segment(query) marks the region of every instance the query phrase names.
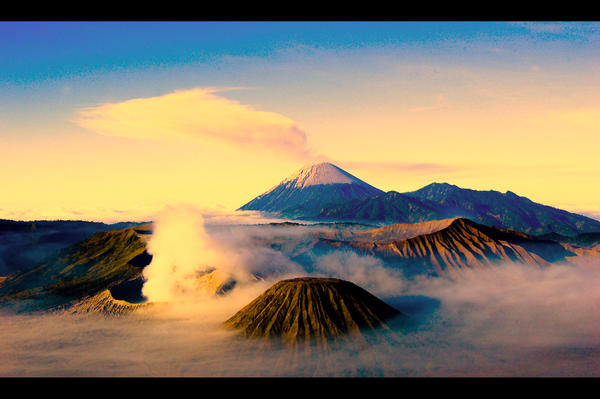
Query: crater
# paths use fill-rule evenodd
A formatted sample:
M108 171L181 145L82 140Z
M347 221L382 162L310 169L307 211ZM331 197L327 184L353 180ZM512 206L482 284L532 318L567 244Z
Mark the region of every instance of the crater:
M110 293L114 299L128 302L134 304L142 303L147 301L147 298L143 295L142 291L143 285L145 281L142 277L126 281L114 286L109 289Z
M150 264L152 260L153 256L146 251L145 249L144 252L136 256L129 261L128 264L135 267L142 268Z

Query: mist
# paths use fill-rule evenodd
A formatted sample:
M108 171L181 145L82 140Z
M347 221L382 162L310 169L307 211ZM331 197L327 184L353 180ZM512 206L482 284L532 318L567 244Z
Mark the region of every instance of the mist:
M520 264L505 264L491 269L470 271L452 280L440 277L403 281L404 287L396 297L382 298L410 316L420 319L420 324L412 330L388 332L369 345L344 344L328 352L301 356L294 349L285 347L264 347L261 340L247 340L221 328L220 324L269 286L263 282L233 290L229 295L204 300L203 305L173 306L156 304L126 317L110 318L94 315L85 317L68 314L20 315L4 314L0 316L0 333L4 338L0 344L0 375L5 376L598 376L600 368L600 315L598 286L600 279L599 269L559 265L539 270ZM419 306L418 301L435 298L440 302L438 307ZM403 308L400 298L412 298L413 306Z
M109 317L98 314L74 315L67 311L44 314L0 314L0 376L371 376L599 376L600 370L600 266L594 261L537 267L516 263L506 263L483 269L468 269L450 277L405 276L400 269L390 268L376 258L343 251L312 255L310 270L285 253L263 243L270 239L290 237L299 241L324 227L233 226L223 214L212 226L199 210L190 207L165 209L155 220L155 229L147 249L155 256L145 271L144 293L153 304L126 316ZM220 327L222 323L280 279L307 275L337 277L354 282L409 316L414 322L412 327L379 333L366 344L343 340L325 352L270 344L260 339L246 339ZM221 272L221 279L234 278L238 283L223 296L197 290L197 275L208 268Z

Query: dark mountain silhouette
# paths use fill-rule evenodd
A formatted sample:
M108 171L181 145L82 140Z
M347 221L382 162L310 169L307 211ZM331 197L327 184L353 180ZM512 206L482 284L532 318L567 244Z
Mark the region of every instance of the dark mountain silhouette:
M436 204L426 200L423 200L393 191L392 191L373 197L356 199L328 206L321 209L319 213L309 219L324 220L338 220L357 221L371 223L412 223L438 219L443 219L446 213Z
M420 199L430 201L440 206L439 210L449 217L458 216L468 218L482 224L519 231L536 235L554 232L564 235L574 235L584 232L600 232L600 222L590 218L534 202L525 197L519 196L509 190L504 194L497 191L481 191L462 188L445 183L434 183L415 191L404 194Z
M600 232L586 233L582 233L575 236L565 236L554 232L537 236L537 238L541 239L550 240L558 242L574 244L582 246L591 247L595 246L600 244Z
M584 232L600 232L600 222L587 217L537 203L508 191L505 195L497 191L481 191L466 189L444 183L433 183L419 190L402 194L392 191L382 195L327 205L316 216L306 215L306 219L356 221L385 224L396 223L411 223L456 217L464 217L486 225L514 230L536 235L555 233L562 235L574 235Z
M400 320L406 316L358 286L350 282L333 278L310 278L306 277L280 281L267 290L225 322L225 327L241 330L246 337L261 338L281 338L287 343L316 342L324 344L330 339L345 334L359 335L367 331L375 331L379 329L390 329L390 323L394 320Z

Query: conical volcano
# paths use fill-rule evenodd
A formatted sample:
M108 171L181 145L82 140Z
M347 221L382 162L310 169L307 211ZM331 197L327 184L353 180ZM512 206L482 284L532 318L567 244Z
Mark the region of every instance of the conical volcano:
M344 202L355 199L371 197L377 195L383 194L384 192L368 184L331 163L320 163L313 165L306 166L271 189L242 206L239 210L254 210L279 213L286 216L295 217L304 217L317 215L323 207L328 204Z
M292 343L316 340L325 340L345 334L358 334L379 329L390 329L391 319L401 319L404 315L363 289L348 281L332 278L297 278L278 282L224 323L226 327L242 330L246 337L280 337Z

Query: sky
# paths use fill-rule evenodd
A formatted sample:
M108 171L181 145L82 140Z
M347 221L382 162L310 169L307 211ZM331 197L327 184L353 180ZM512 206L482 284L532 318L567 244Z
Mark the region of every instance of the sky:
M447 182L467 189L511 191L541 203L600 219L600 95L600 22L35 22L0 22L0 214L0 218L23 220L66 219L109 221L148 220L163 207L182 203L231 212L306 165L327 160L381 190L412 191L433 182Z

